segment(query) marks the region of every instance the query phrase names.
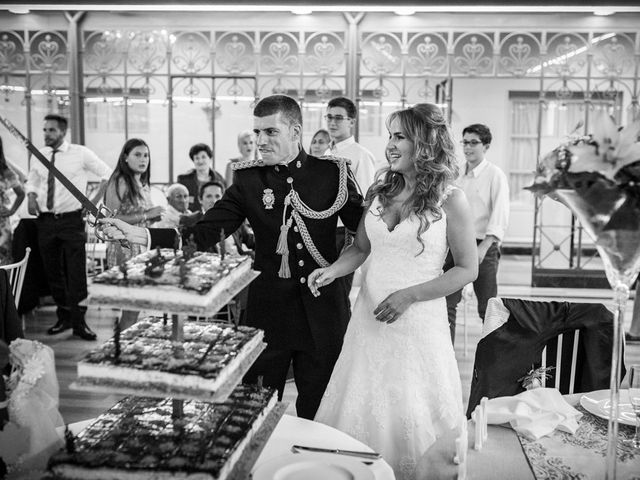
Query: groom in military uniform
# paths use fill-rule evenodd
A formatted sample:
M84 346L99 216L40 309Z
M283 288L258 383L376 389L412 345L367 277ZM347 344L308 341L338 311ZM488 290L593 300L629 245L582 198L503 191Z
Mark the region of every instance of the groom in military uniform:
M308 274L320 266L327 266L338 258L335 239L338 216L349 230L355 231L363 212L363 199L344 160L330 157L317 158L309 155L301 148L302 117L299 105L291 98L282 94L263 98L254 108L254 130L262 159L234 162L234 181L222 197L194 227L183 232L184 239L193 234L199 249L207 250L220 240L220 230L231 235L247 218L254 231L256 244L254 269L262 272L249 287L247 310L247 324L264 330L267 347L245 376L244 382L254 383L262 376L264 386L277 388L281 399L289 367L292 363L298 394L296 405L298 416L313 419L340 351L350 314L347 289L342 278L325 287L321 296L314 297L306 284ZM119 228L107 227L105 233L115 238L124 236L133 243L147 243L147 233L142 229L111 219L105 221ZM174 245L176 232L170 229L150 229L150 247L170 247Z

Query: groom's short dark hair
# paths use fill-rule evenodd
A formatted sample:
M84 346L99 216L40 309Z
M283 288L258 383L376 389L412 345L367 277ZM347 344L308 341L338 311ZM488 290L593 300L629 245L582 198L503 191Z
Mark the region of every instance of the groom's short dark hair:
M260 118L280 113L287 119L289 125L302 125L302 116L299 104L291 97L284 95L271 95L260 100L254 109L253 115Z

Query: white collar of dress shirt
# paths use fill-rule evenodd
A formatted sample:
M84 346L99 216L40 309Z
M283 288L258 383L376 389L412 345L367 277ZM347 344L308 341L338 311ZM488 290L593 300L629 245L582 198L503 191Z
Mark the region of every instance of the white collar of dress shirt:
M59 152L65 152L69 149L70 145L69 142L67 142L66 140L62 142L59 147L54 150L57 150ZM48 148L50 152L53 152L54 149L51 147L47 146L46 148Z
M464 169L466 173L464 175L469 176L477 178L488 165L486 158L484 158L476 167L469 171L467 171L467 167L468 165L466 162Z
M354 137L353 135L341 141L336 143L337 142L332 141L329 148L331 149L335 148L339 149L346 146L357 143L356 142Z

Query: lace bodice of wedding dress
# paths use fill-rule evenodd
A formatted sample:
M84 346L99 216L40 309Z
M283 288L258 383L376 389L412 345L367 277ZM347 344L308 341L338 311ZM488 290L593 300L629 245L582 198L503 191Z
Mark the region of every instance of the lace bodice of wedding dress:
M458 424L463 413L460 379L449 331L445 298L414 303L392 325L376 321L373 311L388 295L400 289L428 281L441 275L447 250L445 214L421 235L425 247L416 239L420 220L412 216L401 222L390 232L380 214L380 204L376 199L370 207L365 220L365 228L371 244L371 252L363 268L363 282L354 308L341 353L315 419L328 424L353 436L380 452L393 469L398 479L413 479L416 462L439 435Z

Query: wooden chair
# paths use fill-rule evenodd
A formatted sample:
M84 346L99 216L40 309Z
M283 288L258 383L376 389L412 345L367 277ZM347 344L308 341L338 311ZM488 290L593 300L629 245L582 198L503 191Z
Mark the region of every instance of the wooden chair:
M0 266L0 268L7 271L12 292L15 301L16 309L18 309L21 293L31 249L28 246L25 251L25 255L23 259L17 262L11 264ZM23 330L25 327L23 317Z

